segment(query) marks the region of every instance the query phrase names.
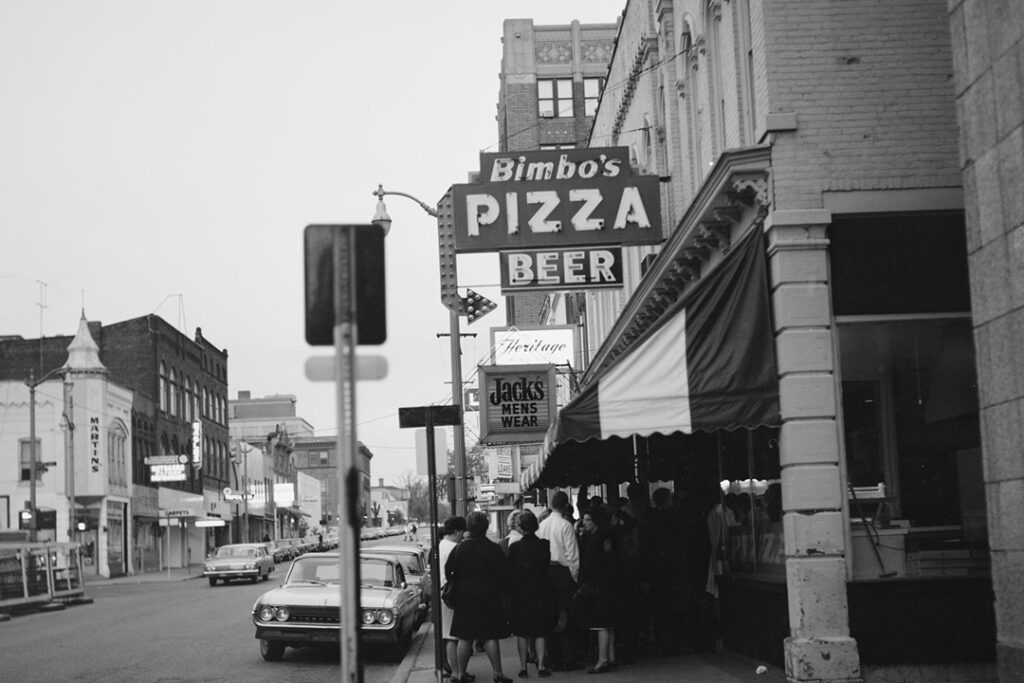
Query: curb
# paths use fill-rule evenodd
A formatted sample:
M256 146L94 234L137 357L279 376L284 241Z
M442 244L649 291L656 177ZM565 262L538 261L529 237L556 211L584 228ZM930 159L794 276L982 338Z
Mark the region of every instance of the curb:
M406 654L391 680L391 683L406 683L410 676L422 649L432 628L432 623L428 621L421 625L414 636L411 644Z

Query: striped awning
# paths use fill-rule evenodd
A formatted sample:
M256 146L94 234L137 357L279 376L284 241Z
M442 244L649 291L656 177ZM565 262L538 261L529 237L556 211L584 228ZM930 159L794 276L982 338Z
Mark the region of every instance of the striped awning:
M631 349L605 368L557 414L545 437L545 460L532 486L554 486L634 480L637 459L660 449L679 452L678 436L724 429L750 428L779 422L779 394L770 315L764 248L760 231L752 230L734 246L718 266L684 294L632 345Z

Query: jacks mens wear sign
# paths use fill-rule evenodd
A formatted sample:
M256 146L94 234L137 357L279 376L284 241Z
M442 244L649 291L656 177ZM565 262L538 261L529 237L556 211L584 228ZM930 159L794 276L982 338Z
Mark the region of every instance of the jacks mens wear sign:
M479 366L480 443L518 443L542 441L557 408L555 386L556 373L553 365L547 364L531 365Z
M595 245L655 244L662 241L658 177L633 174L630 166L628 148L610 147L481 154L480 183L452 186L452 203L456 253L482 252Z

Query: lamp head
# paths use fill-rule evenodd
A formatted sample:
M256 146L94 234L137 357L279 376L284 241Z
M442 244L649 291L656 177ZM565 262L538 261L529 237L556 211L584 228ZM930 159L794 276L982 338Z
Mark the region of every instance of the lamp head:
M388 214L383 198L385 193L381 183L376 191L372 193L378 197L378 200L375 214L371 222L375 225L382 227L385 237L389 233L392 221L391 217Z

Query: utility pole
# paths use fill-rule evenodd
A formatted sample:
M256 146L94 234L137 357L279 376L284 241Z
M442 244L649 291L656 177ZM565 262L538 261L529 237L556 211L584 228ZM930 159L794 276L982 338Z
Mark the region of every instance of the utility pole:
M37 384L34 379L34 371L30 369L30 375L28 381L30 395L29 404L30 434L30 442L29 446L30 454L30 501L29 506L31 515L29 521L29 542L33 543L37 542L37 531L38 525L36 505L37 472L38 466L37 461L35 419L35 390Z

